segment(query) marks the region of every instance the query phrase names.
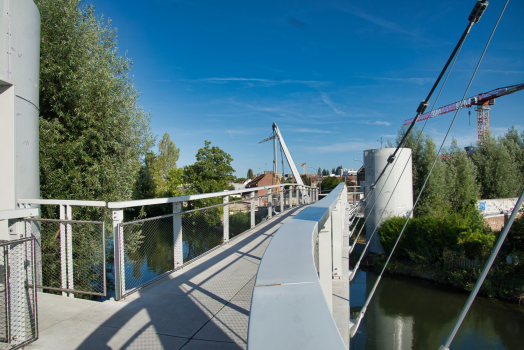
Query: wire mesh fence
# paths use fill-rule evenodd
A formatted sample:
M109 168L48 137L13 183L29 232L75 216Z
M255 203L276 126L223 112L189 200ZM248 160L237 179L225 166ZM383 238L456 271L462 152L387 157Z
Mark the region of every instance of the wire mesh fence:
M106 292L105 236L105 226L103 222L44 219L25 219L31 226L31 231L39 229L41 238L42 282L36 286L50 293L68 292L72 293L105 296Z
M271 202L268 193L252 197L246 196L238 200L229 200L227 202L193 210L195 203L190 203L183 212L130 221L119 224L119 246L123 247L117 254L119 260L120 272L119 281L122 298L123 297L194 260L199 258L215 249L228 240L238 236L263 222L268 218L270 209L274 215L280 212L280 191L274 191L271 196ZM284 194L285 203L283 210L289 209L289 198L285 196L291 193L287 190ZM218 201L210 199L207 204ZM207 203L197 203L201 205Z
M4 242L0 243L0 349L19 349L36 340L38 336L37 317L36 292L34 288L35 284L34 257L34 238L24 238L17 240Z

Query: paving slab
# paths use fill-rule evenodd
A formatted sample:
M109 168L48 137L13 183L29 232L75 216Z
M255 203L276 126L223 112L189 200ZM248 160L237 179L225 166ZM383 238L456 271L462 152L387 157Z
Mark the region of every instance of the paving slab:
M27 350L40 349L223 349L245 349L250 308L255 278L261 258L274 233L287 220L304 208L295 208L260 225L253 230L223 246L186 267L130 295L121 301L97 302L42 293L38 293L39 327L39 340L27 346Z

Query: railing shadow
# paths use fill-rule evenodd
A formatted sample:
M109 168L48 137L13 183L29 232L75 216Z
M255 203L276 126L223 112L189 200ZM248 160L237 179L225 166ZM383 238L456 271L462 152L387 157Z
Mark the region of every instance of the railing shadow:
M285 219L292 217L304 208L302 205L274 218L244 237L239 238L208 256L144 288L120 302L109 301L101 303L87 310L81 322L91 333L79 344L78 349L130 348L154 348L187 349L198 348L245 349L247 341L247 331L252 292L256 275L261 258L274 233Z

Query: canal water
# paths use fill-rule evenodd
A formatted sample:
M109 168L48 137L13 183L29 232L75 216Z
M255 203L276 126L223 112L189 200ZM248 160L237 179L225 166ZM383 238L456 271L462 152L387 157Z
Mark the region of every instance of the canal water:
M427 349L438 350L446 339L470 294L452 288L416 279L397 276L383 276L361 324L350 345L350 350ZM466 349L524 349L524 306L486 298L477 297L450 347L451 350ZM359 270L351 284L350 296L352 319L363 305L377 278L376 273Z

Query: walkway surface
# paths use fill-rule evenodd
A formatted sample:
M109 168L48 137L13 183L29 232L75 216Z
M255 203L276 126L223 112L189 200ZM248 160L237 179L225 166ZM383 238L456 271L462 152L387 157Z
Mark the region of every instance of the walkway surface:
M203 349L246 349L248 324L253 287L260 260L275 231L287 220L305 207L301 207L289 211L277 217L190 265L156 282L118 302L113 301L97 302L38 293L39 339L25 349ZM345 289L340 283L334 291L334 305L343 303Z

